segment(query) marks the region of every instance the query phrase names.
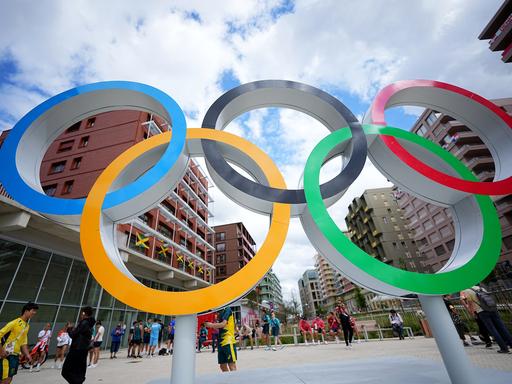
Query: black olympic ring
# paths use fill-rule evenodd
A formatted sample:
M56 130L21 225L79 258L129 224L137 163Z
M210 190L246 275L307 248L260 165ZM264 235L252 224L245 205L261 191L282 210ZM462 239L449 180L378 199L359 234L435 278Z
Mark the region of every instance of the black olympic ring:
M327 199L336 195L348 188L356 179L364 167L367 155L367 141L360 122L356 117L341 101L329 94L317 88L299 82L280 80L263 80L244 84L230 90L218 98L208 110L202 123L203 128L222 129L235 118L243 113L254 109L272 106L284 107L298 110L311 116L325 125L331 132L340 129L345 126L349 127L352 135L350 157L348 163L337 176L320 186L322 197ZM232 168L222 155L216 142L202 139L202 144L206 161L220 177L237 189L249 195L265 201L292 204L306 204L304 189L280 189L267 186L253 181L245 177ZM345 121L337 127L330 124L340 117ZM330 154L326 161L342 153L338 151ZM308 98L307 102L301 102L304 98Z

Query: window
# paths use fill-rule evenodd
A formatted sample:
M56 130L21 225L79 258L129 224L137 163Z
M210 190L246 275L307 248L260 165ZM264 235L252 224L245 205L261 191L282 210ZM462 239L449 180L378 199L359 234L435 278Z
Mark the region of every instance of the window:
M219 241L224 241L225 239L225 232L220 232L216 234L216 239Z
M56 192L57 188L57 184L51 184L53 185L44 186L43 189L44 193L48 196L54 196Z
M394 225L393 227L395 231L399 231L400 229L398 225Z
M94 127L96 119L95 117L87 119L86 128L90 128Z
M441 228L440 227L440 232L442 237L445 238L451 236L452 234L451 228L449 226L445 226Z
M453 251L454 247L455 241L454 239L451 240L446 243L446 245L447 247L450 252Z
M437 225L438 224L444 221L444 216L442 212L439 213L435 215L434 216L434 221Z
M430 126L433 126L437 120L437 116L436 116L435 112L431 112L427 118L427 121Z
M391 222L396 223L396 219L393 215L391 218Z
M171 229L166 225L162 223L160 223L157 230L161 233L168 238L172 239L173 237L173 235Z
M79 148L83 148L88 146L89 140L89 136L86 136L82 137L80 141Z
M82 159L82 157L78 157L74 159L73 160L72 164L70 168L74 170L80 168L81 163Z
M512 249L512 236L508 236L503 238L503 243L507 249Z
M78 131L80 127L81 123L82 122L78 122L74 124L66 130L66 133L70 133Z
M225 251L226 247L225 248L225 243L220 243L216 244L216 250L219 251Z
M217 276L221 275L225 275L226 273L226 266L220 266L216 267L216 272Z
M216 255L216 264L222 264L226 263L226 254L220 254Z
M73 180L69 180L64 183L64 186L62 192L64 194L68 194L72 192L74 182Z
M434 243L440 240L440 236L438 232L436 231L429 235L429 239L430 243Z
M63 172L65 168L66 162L67 161L61 161L59 162L53 163L51 166L49 174L54 174Z
M389 222L387 217L383 217L382 219L384 224L388 224L388 222Z
M428 221L425 221L424 225L424 229L427 230L431 229L434 226L431 220L426 220Z
M245 265L246 264L242 261L239 261L239 269L242 269Z
M62 152L69 151L72 149L74 142L74 140L67 140L69 141L64 141L60 143L58 148L57 152Z
M437 256L440 256L446 253L446 251L444 247L445 246L440 245L440 246L434 248L435 253L436 251Z
M419 210L418 213L420 219L425 217L427 216L427 212L425 208L423 208Z
M418 135L423 137L427 132L428 130L426 126L422 125L421 125L417 131L417 133Z

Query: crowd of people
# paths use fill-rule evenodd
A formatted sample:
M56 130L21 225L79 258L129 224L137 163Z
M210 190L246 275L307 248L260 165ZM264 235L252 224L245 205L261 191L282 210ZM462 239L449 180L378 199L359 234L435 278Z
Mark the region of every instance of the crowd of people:
M233 312L229 306L217 312L212 321L203 322L197 332L197 353L210 344L213 354L217 349L219 366L222 372L236 371L237 351L248 348L252 350L261 338L265 350L277 351L284 348L281 338L281 322L272 310L262 309L261 318L252 320L252 325L245 321L241 324L237 324ZM86 370L97 366L106 331L101 322L94 319L92 307L86 307L81 310L78 323L74 325L69 322L56 332L56 351L52 368L62 369L61 375L71 384L82 384L85 380ZM19 365L28 366L33 373L39 371L47 356L52 335L52 326L49 322L38 332L36 345L30 350L28 344L29 320L37 314L38 304L28 302L22 309L19 317L13 320L0 329L0 384L9 384L17 373ZM475 319L479 332L480 338L488 349L492 346L492 337L499 347L498 353L509 353L509 347L512 347L512 336L501 320L495 300L484 289L477 286L460 292L459 301ZM339 343L342 335L347 349L351 349L354 337L359 341L358 330L355 319L349 312L343 302L339 301L334 309L323 320L319 315L310 320L302 316L298 322L298 329L306 345L327 344L328 335L334 342ZM128 330L128 343L127 358L135 358L152 357L156 355L172 355L175 332L175 321L171 320L169 324L163 324L159 317L146 321L138 320L133 322ZM446 306L461 339L464 345L478 344L478 340L469 334L469 329L448 298L445 299ZM127 332L127 326L119 322L110 332L110 359L116 359L123 338ZM394 333L399 339L403 341L403 318L394 310L390 310L388 319Z

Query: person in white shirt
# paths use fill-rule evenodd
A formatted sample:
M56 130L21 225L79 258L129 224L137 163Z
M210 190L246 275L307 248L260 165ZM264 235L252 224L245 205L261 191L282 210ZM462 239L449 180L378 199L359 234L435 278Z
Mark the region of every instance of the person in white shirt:
M35 346L33 350L37 350L35 362L36 360L37 362L35 370L37 372L41 371L40 370L40 366L45 360L48 352L49 344L52 335L51 328L51 323L46 323L45 328L38 333L38 341ZM30 369L32 372L32 365Z
M403 321L400 315L393 308L390 312L389 316L389 320L392 326L394 333L395 331L398 335L400 340L404 340L403 331Z
M61 369L64 361L65 355L72 341L70 335L69 337L68 329L72 328L71 322L67 322L62 329L58 332L57 339L57 346L55 359L52 368Z
M96 332L94 338L92 339L93 345L93 354L92 361L90 367L90 368L94 368L97 367L100 353L100 348L102 344L105 330L106 329L102 326L101 321L98 320L96 323Z

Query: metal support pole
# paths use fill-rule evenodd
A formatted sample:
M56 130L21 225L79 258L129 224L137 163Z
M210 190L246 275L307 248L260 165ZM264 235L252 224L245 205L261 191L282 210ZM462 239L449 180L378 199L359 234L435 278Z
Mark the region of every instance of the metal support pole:
M197 315L191 315L177 316L175 322L175 335L173 349L171 380L170 384L194 384L195 380L196 337L197 319Z
M473 365L469 360L447 309L441 296L423 296L419 295L419 299L426 315L444 364L452 384L476 384L480 382L477 376Z
M296 327L293 327L293 335L294 345L297 346L298 344L297 329Z

